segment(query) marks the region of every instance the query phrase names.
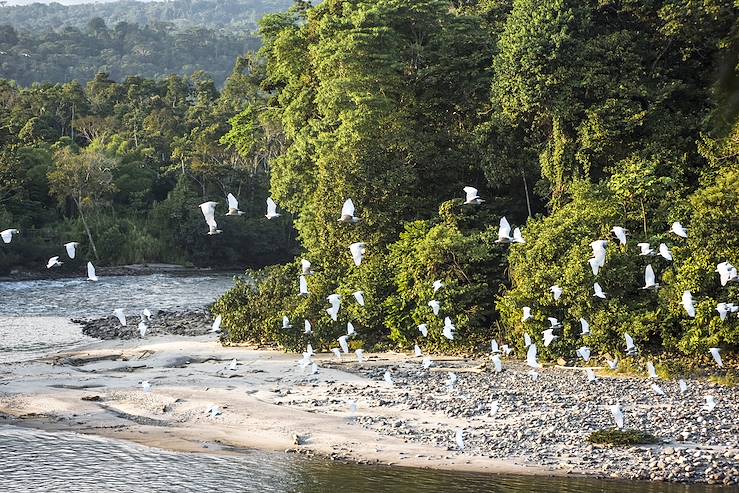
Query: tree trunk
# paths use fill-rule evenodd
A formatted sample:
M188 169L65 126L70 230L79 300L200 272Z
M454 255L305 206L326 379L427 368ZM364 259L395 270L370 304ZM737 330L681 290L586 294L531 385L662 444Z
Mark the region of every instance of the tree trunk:
M93 239L87 222L79 200L74 200L77 206L78 212L83 223L86 233L94 254L96 261L99 261L99 256Z

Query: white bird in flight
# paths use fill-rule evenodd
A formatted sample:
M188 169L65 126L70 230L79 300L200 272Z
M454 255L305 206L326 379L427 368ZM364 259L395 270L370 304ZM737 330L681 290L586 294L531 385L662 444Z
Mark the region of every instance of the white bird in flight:
M438 316L440 308L440 302L436 300L432 300L427 303L427 304L430 308L431 306L434 315Z
M664 396L666 395L664 391L658 384L654 383L652 383L651 386L651 388L655 394L660 396Z
M337 294L332 294L327 297L327 299L331 306L330 308L326 309L327 313L330 315L333 321L337 321L338 314L340 307L340 303L341 296Z
M349 197L344 203L342 207L340 219L339 217L338 221L340 222L354 224L360 221L360 218L355 216L355 207L352 200Z
M435 280L432 285L434 294L440 289L445 286L441 280Z
M151 311L147 308L144 308L142 312L142 319L144 316L147 320L151 320L152 316L152 315Z
M500 373L502 370L502 362L500 356L497 354L491 354L491 359L494 365L495 371L496 373Z
M616 237L619 241L621 245L626 245L627 241L626 236L628 231L622 227L618 226L613 226L612 231Z
M215 210L218 202L210 201L200 204L200 208L207 224L209 228L208 235L215 235L223 232L217 228L217 224L215 218Z
M457 429L455 433L455 440L457 447L459 451L463 451L464 449L464 443L463 430L461 429Z
M465 193L465 204L474 205L479 205L485 201L479 197L477 189L469 186L467 186L462 189Z
M364 361L364 350L362 349L356 349L355 352L356 357L358 362L361 363Z
M64 244L67 254L70 259L74 259L76 255L76 247L80 245L79 244L78 242L69 242Z
M561 287L557 285L552 285L549 289L553 294L554 300L559 300L561 296L563 293L563 291Z
M687 238L688 235L683 227L680 222L673 222L669 231L669 232L674 233L674 234L683 238Z
M217 416L222 414L222 412L219 406L215 405L210 405L212 406L209 406L206 412L209 413L211 418L213 418Z
M713 411L715 408L717 404L714 397L710 395L703 396L705 397L706 403L703 409L709 412Z
M220 332L220 329L222 321L222 317L221 315L217 315L212 325L211 330L212 333L216 333Z
M356 332L355 328L351 322L347 322L347 333L346 335L350 337L356 334Z
M332 353L336 356L337 359L341 360L341 355L342 353L340 348L335 348L335 347L330 349Z
M311 263L309 260L305 259L301 259L301 270L303 275L305 276L309 276L313 274L313 272L311 269Z
M266 200L267 208L265 216L269 220L282 216L277 211L277 205L271 197L268 197Z
M124 312L124 310L120 308L116 308L118 309L114 309L113 313L119 321L122 326L126 326L127 325L126 318Z
M238 362L236 358L233 358L230 363L228 369L231 371L235 371L237 368Z
M586 373L589 384L590 383L597 381L597 378L593 369L591 368L586 368Z
M454 333L455 327L450 318L449 317L445 317L443 330L443 334L447 339L452 340L454 339Z
M516 227L513 232L513 236L512 243L521 244L527 243L522 235L520 228Z
M142 389L144 393L149 393L151 389L151 386L149 382L145 380L141 382Z
M282 329L288 329L292 328L292 324L291 324L289 319L288 316L284 315L282 319Z
M305 321L304 319L304 333L305 335L312 334L312 327L310 321L306 319Z
M638 243L637 245L640 249L640 256L654 256L655 254L654 250L651 247L649 243Z
M305 275L300 275L299 278L299 295L302 296L308 296L309 294L307 282Z
M687 313L691 317L695 318L695 309L691 292L686 290L683 294L681 303Z
M730 263L725 261L718 264L717 265L715 272L719 273L720 277L720 282L721 286L726 286L727 283L739 280L739 275L736 268Z
M365 243L361 242L355 242L357 243L352 243L349 247L353 260L356 266L360 266L366 252Z
M603 299L606 299L606 295L603 291L599 283L597 282L593 284L594 294L593 296Z
M657 376L656 370L652 362L647 362L647 367L648 375L650 379L659 379L658 374Z
M494 353L500 353L499 345L495 339L492 339L491 342L491 352Z
M524 333L524 345L526 349L532 345L532 341L530 336L528 333Z
M229 216L239 216L244 214L244 212L239 210L239 206L238 201L235 196L230 192L227 196L227 200L229 209L226 215Z
M148 327L146 323L142 321L141 320L138 324L138 328L139 332L141 338L145 337Z
M59 256L54 256L49 259L46 265L47 269L54 267L61 266L63 262L59 261Z
M348 336L344 335L342 335L337 339L344 354L348 354L349 352L348 340Z
M645 285L640 289L649 290L656 290L659 288L659 284L655 280L655 274L651 264L648 264L645 269L644 280L645 278Z
M533 368L541 368L541 364L537 360L537 350L536 345L532 343L528 346L527 355L527 365Z
M576 354L580 356L585 362L589 362L591 354L590 348L586 346L583 346L576 350Z
M96 281L98 281L98 277L97 277L95 268L92 263L88 261L87 264L87 280L95 282Z
M579 319L581 326L581 336L589 335L590 333L590 326L588 322L583 318Z
M659 255L663 257L665 259L669 261L672 261L673 259L672 255L668 247L665 243L661 243L659 246Z
M679 386L679 389L682 395L683 394L688 390L688 387L686 382L684 379L680 379L678 382Z
M711 355L716 363L720 368L723 368L723 363L722 358L720 354L720 349L721 348L713 347L708 349Z
M422 365L424 369L428 369L433 364L432 360L429 356L425 356L422 360Z
M419 324L417 328L421 333L423 337L427 337L428 333L428 329L427 324Z
M543 335L544 343L545 347L548 347L555 339L559 338L553 334L553 329L548 329L544 331L543 330Z
M523 313L522 320L520 321L524 322L532 318L531 309L530 307L526 306L522 308Z
M562 326L562 325L557 318L553 317L548 317L547 320L549 321L550 325L550 329L554 329L563 327Z
M620 405L617 404L609 406L610 410L617 428L622 430L624 426L624 415Z
M626 344L626 353L631 355L635 355L637 351L637 349L634 343L633 339L628 333L624 333L624 336Z
M363 291L354 291L356 292L352 293L355 299L360 306L365 306L364 293Z
M7 229L0 232L0 237L2 237L3 242L7 244L12 242L13 236L19 234L19 230L17 229Z
M618 360L616 359L614 360L606 359L607 364L611 370L616 370L618 367Z
M385 383L389 386L393 386L394 384L390 372L387 370L386 370L383 376Z
M495 243L509 243L514 239L510 235L511 231L511 227L507 220L505 216L502 216L499 222L498 237Z
M420 357L422 356L422 352L420 348L416 343L414 346L414 356L416 357Z

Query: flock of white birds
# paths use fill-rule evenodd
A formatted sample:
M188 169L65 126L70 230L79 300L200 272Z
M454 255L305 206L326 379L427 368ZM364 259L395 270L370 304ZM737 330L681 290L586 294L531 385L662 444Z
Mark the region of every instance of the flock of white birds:
M609 240L596 240L591 243L593 255L588 261L595 277L605 265ZM497 244L521 244L526 242L519 227L511 232L511 227L506 218L502 217L499 224ZM526 363L531 368L529 375L536 380L543 365L538 361L536 345L529 334L525 332ZM216 201L199 204L210 235L220 234L216 220ZM501 355L508 356L513 352L512 348L493 339L491 343L491 358L496 374L503 370ZM338 346L330 349L337 359L350 352L349 339L358 335L352 323L347 322L347 333L337 339ZM739 280L736 267L725 261L717 264L721 287ZM666 243L661 243L655 252L648 243L637 243L641 256L660 256L672 262L672 254ZM309 295L308 278L313 274L310 261L302 258L299 279L299 296ZM318 373L319 368L313 357L315 353L309 343L299 362L300 368L312 375ZM338 222L352 225L362 220L355 214L355 206L350 198L344 202ZM563 327L558 318L548 317L550 327L542 332L543 345L547 347L558 338L554 331ZM348 246L354 265L360 266L366 254L365 242L355 242ZM326 311L333 321L337 321L341 303L341 294L332 294L327 297L329 306ZM650 263L645 269L643 290L655 290L659 288L653 267ZM647 362L647 369L652 391L657 395L665 396L665 392L656 382L659 378L652 362ZM484 202L474 187L464 187L464 204L476 206ZM732 313L739 313L739 305L722 302L715 307L722 321ZM695 317L695 305L690 291L684 291L681 302L689 317ZM624 414L620 404L608 406L618 429L624 428ZM236 197L229 193L227 197L228 209L226 216L240 216L245 213L240 210ZM147 308L141 312L138 328L141 337L145 336L152 314ZM451 318L445 315L442 333L445 338L453 341L456 328ZM266 199L266 218L270 220L281 216L272 197ZM611 230L621 246L626 245L628 232L624 227L615 226ZM413 356L420 358L425 370L434 364L416 343ZM638 350L631 336L625 332L626 356L636 356ZM687 238L688 234L679 222L673 222L669 232L683 239ZM575 351L577 357L588 363L592 356L590 348L584 345ZM7 244L20 232L16 229L6 229L0 233L2 240ZM69 258L75 259L78 242L70 242L63 245ZM606 300L607 295L597 281L593 283L593 296ZM436 299L427 302L434 316L440 316L441 303ZM718 366L723 367L720 349L715 347L708 350ZM531 307L525 305L522 309L522 323L534 318ZM584 318L580 318L582 338L590 336L590 325ZM455 440L460 451L464 449L463 429L456 429ZM358 290L351 294L359 306L365 306L364 291ZM711 411L717 406L714 396L706 395L704 409ZM554 285L549 288L555 301L565 293L559 285ZM119 308L113 312L123 327L128 324L123 310ZM87 262L88 280L98 281L93 263ZM48 259L47 268L59 267L62 263L58 255ZM211 333L220 332L222 317L218 315L212 324ZM597 378L593 368L586 368L587 382L595 382ZM390 371L385 371L383 381L389 386L395 385ZM457 381L457 375L450 372L446 385L451 389ZM432 285L434 295L445 286L441 280L435 280ZM214 404L206 410L213 417L221 414L220 408ZM422 337L428 337L428 324L419 324L418 329ZM311 322L307 318L304 322L304 335L312 334ZM605 359L611 370L618 369L618 359ZM293 329L292 324L287 316L283 316L282 329ZM364 361L364 349L356 349L354 353L359 362ZM687 383L681 379L678 384L682 394L687 391ZM140 383L145 393L152 389L148 380ZM357 406L356 401L349 401L350 413L355 414ZM235 371L238 363L234 358L228 368Z

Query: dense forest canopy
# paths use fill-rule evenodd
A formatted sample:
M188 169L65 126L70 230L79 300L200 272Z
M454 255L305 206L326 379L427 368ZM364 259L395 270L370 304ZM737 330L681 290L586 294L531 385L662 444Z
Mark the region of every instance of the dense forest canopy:
M300 2L289 13L266 16L262 22L268 106L234 121L233 134L244 128L279 128L287 144L271 164L271 190L280 205L293 214L305 257L315 265L307 297L297 297L298 263L255 274L258 284L240 284L216 306L235 340L276 341L297 350L310 340L299 331L279 330L281 316L313 321L313 344L332 345L350 320L362 335L356 344L394 343L407 348L419 340L418 324L427 324L429 333L423 344L447 350L484 347L491 336L522 349L524 332L539 339L551 316L561 319L560 342L540 350L543 357L572 353L580 343L581 317L589 321L593 336L588 343L595 351L620 351L627 330L645 351L664 350L707 355L707 346L736 347L739 343L739 319L718 314L717 303L738 303L739 282L721 286L716 269L721 261L739 265L738 127L721 102L733 100L718 81L727 70L736 81L737 4L730 0L652 2L555 0L402 1L329 0L313 8ZM347 302L336 322L325 314L326 296L337 292L347 301L357 289L369 300L363 308ZM497 242L500 218L522 228L526 243L507 246ZM596 276L588 262L594 240L608 241L606 264ZM362 221L351 227L336 221L343 200L352 197ZM666 243L674 260L638 255L637 242ZM474 185L487 202L478 207L462 204L462 187ZM652 264L661 287L658 291L641 290L647 264ZM680 303L682 292L690 290L697 302L696 318L688 317ZM347 245L364 241L367 253L360 267L355 267ZM443 316L453 317L458 336L452 341L442 335ZM681 221L690 232L687 241L667 232L674 221ZM611 230L615 225L628 229L628 245L620 245ZM436 297L443 315L435 317L427 304ZM593 296L595 281L608 293L605 300ZM565 294L555 301L549 287L558 284ZM442 280L446 288L435 294L432 281ZM531 307L533 319L522 321L522 309Z
M83 3L78 5L64 5L54 2L0 7L0 22L9 24L22 31L46 31L57 30L61 25L83 29L91 18L101 18L109 27L121 22L143 26L162 23L171 25L177 28L189 28L224 29L231 32L248 33L256 31L258 21L266 14L285 10L293 3L289 0L182 0L145 2L130 0L108 2Z

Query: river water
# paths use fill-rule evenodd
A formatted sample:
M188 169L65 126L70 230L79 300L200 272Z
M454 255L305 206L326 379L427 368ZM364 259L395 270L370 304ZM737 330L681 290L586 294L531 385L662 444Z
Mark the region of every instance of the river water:
M253 492L450 492L490 492L629 493L633 492L674 493L680 492L697 493L720 491L716 488L663 484L617 482L569 478L543 478L456 473L440 471L344 464L286 454L246 451L233 455L175 453L114 440L65 432L52 433L0 424L0 492L185 492L244 491ZM170 310L202 307L212 302L232 285L232 275L217 274L193 277L164 274L144 276L103 277L97 284L73 279L65 280L0 283L0 376L1 367L90 341L69 318L107 316L116 308L123 308L127 313L138 314L145 308Z

